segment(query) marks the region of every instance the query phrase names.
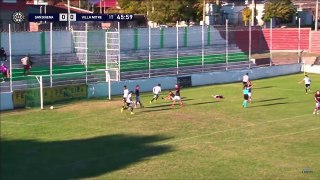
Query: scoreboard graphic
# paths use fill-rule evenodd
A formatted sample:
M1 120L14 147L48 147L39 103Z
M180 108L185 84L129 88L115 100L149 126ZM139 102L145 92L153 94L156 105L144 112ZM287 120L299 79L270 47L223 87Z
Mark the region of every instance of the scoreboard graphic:
M60 21L58 22L71 21L133 21L134 19L134 14L84 14L70 13L68 17L68 13L60 13L58 14L29 14L28 17L29 22L49 21Z

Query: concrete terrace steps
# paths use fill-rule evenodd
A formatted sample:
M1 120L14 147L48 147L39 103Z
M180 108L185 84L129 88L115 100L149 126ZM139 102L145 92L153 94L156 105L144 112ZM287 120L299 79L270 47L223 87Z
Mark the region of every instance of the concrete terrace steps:
M149 53L148 49L143 49L145 50L138 50L122 51L120 55L121 57L121 61L141 60L148 59L149 57ZM167 57L176 57L176 51L178 51L174 48L168 48L164 49L151 49L151 58L154 59L159 59ZM187 47L189 48L181 47L179 49L179 56L183 57L184 56L188 56L201 55L202 51L201 47L196 46L198 47ZM216 54L220 54L225 53L225 46L226 45L223 44L219 45L215 45L214 47L210 46L205 46L204 50L204 54L207 55ZM88 54L88 59L89 63L94 63L105 62L105 52L101 52L97 54L96 53L92 53ZM229 44L229 53L243 52L234 44ZM111 57L109 58L116 59L116 57L115 57Z
M121 72L136 71L145 70L149 69L149 63L148 59L143 59L145 60L140 60L122 61L121 64ZM176 67L177 59L176 57L163 57L165 58L153 59L151 62L151 68L153 69L170 68ZM202 63L202 56L200 55L193 55L191 56L187 56L179 57L179 65L180 67L201 65ZM205 55L204 58L204 64L205 66L211 64L225 63L226 59L226 55L224 54L215 54L211 55ZM229 54L229 62L231 62L248 61L248 57L245 53L241 52L237 53ZM101 63L97 63L95 64L90 64L89 68L96 69L103 69L105 64Z
M74 53L66 53L62 54L54 54L53 57L53 65L64 65L79 64L81 63L78 59L77 55ZM50 55L30 55L30 59L34 62L33 67L49 66L50 64ZM21 59L25 56L12 56L12 60L13 68L22 68ZM9 62L6 63L9 64Z
M314 53L320 53L320 32L318 32L312 31L311 34L311 44L310 51Z
M168 76L175 76L188 75L196 73L210 72L217 71L225 71L226 69L226 64L224 63L219 63L221 64L207 65L203 68L201 67L203 66L192 66L180 67L178 73L176 68L172 68L152 69L150 72L151 77ZM126 72L122 72L121 75L121 79L131 80L134 79L149 78L149 71L147 70L140 70L142 71ZM240 62L228 63L228 70L244 69L248 69L249 65L248 62L242 62L244 61ZM257 67L253 64L251 64L251 69Z

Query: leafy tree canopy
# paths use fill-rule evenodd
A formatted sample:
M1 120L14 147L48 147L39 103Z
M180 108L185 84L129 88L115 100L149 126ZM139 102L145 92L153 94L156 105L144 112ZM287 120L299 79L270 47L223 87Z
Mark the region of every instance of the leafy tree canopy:
M270 21L271 18L275 18L282 21L287 21L296 13L296 9L291 0L268 0L265 5L265 8L263 18L264 21Z
M203 4L203 0L118 0L119 5L121 8L120 13L128 13L143 14L148 15L148 19L155 22L162 24L167 23L174 23L177 21L187 21L191 20L196 21L202 20ZM212 3L218 0L206 0L207 3L211 2Z

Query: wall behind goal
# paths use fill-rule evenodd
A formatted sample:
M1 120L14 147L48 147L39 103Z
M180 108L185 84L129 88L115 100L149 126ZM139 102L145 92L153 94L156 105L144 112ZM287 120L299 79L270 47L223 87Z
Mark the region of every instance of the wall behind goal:
M50 34L49 30L44 32L11 32L11 39L12 55L40 54L44 55L50 53ZM65 31L53 31L53 53L73 53L73 43L72 36L71 32ZM9 41L8 32L0 32L0 46L4 48L9 55Z
M192 80L192 86L196 86L214 84L226 83L235 82L241 82L242 78L245 73L249 73L249 76L251 80L270 77L285 75L292 74L300 72L301 68L301 64L291 64L289 65L285 65L266 67L244 70L227 71L219 72L213 72L209 73L195 74L191 76Z
M1 111L6 110L12 110L13 108L13 102L12 98L13 94L10 92L3 92L5 93L0 93L0 109Z
M195 74L189 75L191 76L192 86L196 86L205 85L226 83L237 82L242 82L242 77L245 73L249 73L250 79L257 79L278 76L299 73L301 69L301 64L289 64L291 65L286 65L267 67L258 68L247 70L243 70L227 71L207 73ZM111 83L111 95L119 95L123 94L123 86L127 85L130 90L134 91L137 84L139 84L141 88L141 92L152 92L152 88L157 84L160 83L163 90L174 89L174 86L177 82L178 77L175 76L171 77L163 77L146 79L136 80L131 80ZM104 97L108 96L108 83L100 83L96 84L88 84L88 98L97 97Z
M158 77L160 78L155 78L136 80L132 80L117 82L112 82L111 85L111 89L112 95L118 95L123 94L123 86L126 85L130 91L135 91L135 87L139 84L141 93L142 92L151 92L154 86L155 86L160 83L163 90L169 89L173 89L175 84L177 83L177 78L175 77ZM88 87L88 96L89 98L96 97L104 97L108 96L108 83L99 83L97 84L89 84Z
M304 71L308 73L313 73L320 74L320 65L306 65L301 67L301 71L304 72Z

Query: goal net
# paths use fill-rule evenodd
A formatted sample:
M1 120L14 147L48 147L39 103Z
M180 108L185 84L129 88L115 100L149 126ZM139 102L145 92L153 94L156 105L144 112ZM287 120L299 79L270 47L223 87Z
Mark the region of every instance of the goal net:
M72 101L78 99L84 99L88 98L88 85L99 83L107 83L109 88L105 90L108 91L109 100L111 97L111 81L118 81L118 69L110 69L106 70L102 69L100 70L69 73L57 74L51 76L47 75L29 76L27 84L27 89L25 93L26 105L28 107L39 107L43 110L45 105L53 105L59 103L63 103Z

